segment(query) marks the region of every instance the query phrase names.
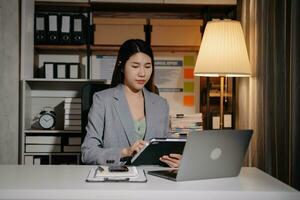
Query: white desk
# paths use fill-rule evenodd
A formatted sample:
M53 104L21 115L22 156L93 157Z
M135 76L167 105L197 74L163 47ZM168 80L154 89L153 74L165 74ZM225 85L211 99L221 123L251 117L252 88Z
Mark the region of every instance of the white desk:
M165 200L170 199L174 200L178 199L182 199L186 200L191 199L221 199L225 200L240 199L282 199L286 200L291 199L300 200L300 193L283 183L255 168L243 168L239 176L232 178L215 179L183 182L175 182L148 175L148 183L88 183L84 181L87 176L91 166L33 166L11 165L0 165L0 199L104 199L113 200L120 199L124 200L145 199L161 199Z

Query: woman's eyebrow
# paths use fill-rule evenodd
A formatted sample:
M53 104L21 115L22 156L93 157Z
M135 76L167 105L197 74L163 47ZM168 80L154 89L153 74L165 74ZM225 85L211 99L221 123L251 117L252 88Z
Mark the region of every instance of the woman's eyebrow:
M136 64L139 65L141 63L137 62L132 62L132 64Z

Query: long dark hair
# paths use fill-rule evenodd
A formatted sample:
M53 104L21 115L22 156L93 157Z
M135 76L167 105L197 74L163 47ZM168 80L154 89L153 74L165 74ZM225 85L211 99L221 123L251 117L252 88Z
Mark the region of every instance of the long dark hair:
M114 87L121 83L124 83L124 78L125 64L130 57L135 54L141 52L147 55L151 58L152 66L152 73L149 80L146 84L145 87L151 92L152 92L156 93L157 89L154 85L153 81L154 77L154 59L152 50L150 46L144 41L140 39L131 39L126 41L125 41L121 46L119 50L118 55L113 74L111 82L111 87Z

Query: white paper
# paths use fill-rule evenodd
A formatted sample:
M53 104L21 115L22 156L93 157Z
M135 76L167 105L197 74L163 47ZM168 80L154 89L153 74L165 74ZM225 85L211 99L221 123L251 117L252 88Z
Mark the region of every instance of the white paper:
M212 129L220 129L220 116L213 116L212 119Z
M230 114L224 114L224 128L232 128L232 115Z

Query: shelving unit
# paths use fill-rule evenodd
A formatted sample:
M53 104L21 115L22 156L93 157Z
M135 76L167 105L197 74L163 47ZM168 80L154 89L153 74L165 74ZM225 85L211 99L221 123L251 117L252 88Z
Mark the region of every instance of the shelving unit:
M155 40L155 28L149 29L152 19L165 19L164 33L160 31L162 34L173 35L177 32L168 27L168 20L173 20L169 25L175 27L174 20L196 20L203 18L203 11L208 9L208 5L170 5L161 0L156 1L148 0L146 5L144 1L138 1L129 5L129 1L84 1L69 2L41 1L27 0L22 2L21 11L22 9L21 70L21 102L22 104L20 140L21 145L20 160L21 164L80 164L80 150L75 152L65 152L65 146L80 146L79 142L70 145L70 138L80 138L84 137L81 130L72 131L64 130L64 102L65 98L80 98L82 86L91 82L108 84L110 80L94 78L93 73L99 66L93 62L93 58L98 55L103 56L116 56L120 45L109 41L108 44L95 44L93 35L95 30L95 25L93 21L95 17L118 18L144 18L146 23L142 25L142 32L146 41L150 43ZM79 45L50 45L46 44L40 45L34 45L33 37L34 33L34 13L36 10L46 12L86 12L88 20L87 32L88 36L85 44ZM68 62L77 62L85 67L83 77L76 79L45 79L40 76L41 67L45 61ZM183 63L186 55L191 59L196 59L197 54L200 42L199 37L195 43L183 44L178 43L178 39L169 38L172 40L168 44L159 42L152 46L156 58L162 57L176 59L180 58ZM57 122L53 130L45 130L33 128L34 120L45 106L49 106L53 107L56 113ZM190 107L188 111L199 111L198 105L199 103L199 79L192 79L188 82L194 84L192 89L189 87L188 95L195 97L195 103ZM218 13L229 12L236 7L234 4L228 4L224 3L224 7L212 5L212 9ZM43 145L50 148L47 152L27 151L30 146L26 145ZM199 34L201 40L200 27L202 23L201 20L196 22L198 29L188 29L192 27L181 27L177 25L179 29L190 30ZM47 142L39 142L32 144L25 141L28 137L34 141L40 139ZM122 33L118 32L113 35L112 31L108 38L113 39ZM168 93L160 92L163 97L168 98L172 95ZM182 102L176 102L173 106L171 101L171 106L178 108ZM55 150L50 150L52 145ZM192 67L191 61L188 67ZM55 143L56 139L61 142ZM186 8L183 12L182 6Z
M200 110L203 114L204 124L204 129L214 129L213 122L213 117L220 117L220 78L218 77L209 78L201 77L200 84L200 101L201 103ZM224 114L228 115L231 120L232 121L227 123L230 124L230 127L224 127L227 128L235 128L235 122L234 124L235 118L235 98L234 100L235 94L235 78L225 78L224 91Z

